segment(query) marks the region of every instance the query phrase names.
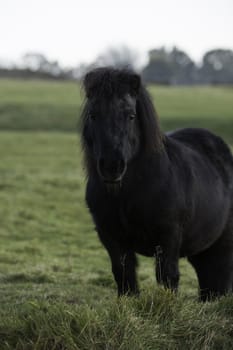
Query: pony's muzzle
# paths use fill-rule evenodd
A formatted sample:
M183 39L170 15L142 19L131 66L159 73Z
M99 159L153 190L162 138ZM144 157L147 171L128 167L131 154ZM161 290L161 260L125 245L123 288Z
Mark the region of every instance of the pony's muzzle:
M112 183L121 182L122 179L126 171L126 163L123 158L113 159L108 159L101 157L100 157L98 161L98 172L100 176L105 183Z

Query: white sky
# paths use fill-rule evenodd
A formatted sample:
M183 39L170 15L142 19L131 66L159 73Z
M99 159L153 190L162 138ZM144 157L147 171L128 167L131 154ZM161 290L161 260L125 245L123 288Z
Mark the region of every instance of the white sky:
M108 47L124 44L138 51L142 58L149 49L164 45L168 47L175 45L184 50L194 59L198 61L206 50L218 47L229 48L233 49L233 0L125 0L15 0L0 0L0 58L16 61L25 53L29 51L34 51L43 53L51 59L57 59L64 65L76 65L82 62L89 62Z

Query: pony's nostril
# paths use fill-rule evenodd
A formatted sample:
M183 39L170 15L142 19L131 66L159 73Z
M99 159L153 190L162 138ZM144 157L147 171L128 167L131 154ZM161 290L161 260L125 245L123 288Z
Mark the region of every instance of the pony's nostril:
M101 177L105 177L106 169L106 161L105 163L104 158L100 157L102 158L99 158L98 163L98 171Z
M126 165L124 160L122 159L120 159L119 162L118 166L119 168L120 173L121 172L125 169L125 165Z
M104 168L104 162L105 164L104 159L105 158L100 158L99 161L99 168L102 169Z

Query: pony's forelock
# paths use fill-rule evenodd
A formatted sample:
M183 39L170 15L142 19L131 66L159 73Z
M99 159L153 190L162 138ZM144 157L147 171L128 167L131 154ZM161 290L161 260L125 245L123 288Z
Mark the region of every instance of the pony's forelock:
M119 69L108 67L103 68L97 68L93 70L86 74L84 78L84 87L86 94L87 98L97 97L101 96L103 97L110 98L115 95L120 96L124 95L125 93L129 93L135 96L137 95L141 85L141 79L139 75L128 69Z

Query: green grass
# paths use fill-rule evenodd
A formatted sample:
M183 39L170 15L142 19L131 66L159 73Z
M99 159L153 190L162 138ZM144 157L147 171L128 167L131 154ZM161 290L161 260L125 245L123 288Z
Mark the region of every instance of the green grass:
M72 131L76 131L78 118L80 111L82 96L82 91L80 91L80 87L77 83L67 82L39 81L7 80L2 79L0 82L0 129L9 130L49 130Z
M155 104L159 114L163 130L169 130L186 127L199 127L206 128L222 136L227 141L233 143L233 87L197 87L174 87L170 88L164 87L152 87L150 90Z
M9 130L47 130L70 131L76 131L79 124L79 117L83 99L83 92L78 83L72 82L63 82L8 80L0 79L0 129ZM233 142L233 87L166 87L157 86L149 88L151 93L160 117L162 126L164 130L168 130L187 126L202 127L208 128L221 135L230 142Z
M77 129L83 94L78 84L69 82L23 81L17 80L0 80L0 268L0 349L68 349L151 350L202 349L233 349L233 296L228 296L214 302L202 304L197 301L197 280L194 272L185 259L180 260L181 280L178 296L157 287L155 283L153 259L139 257L139 281L142 292L139 298L124 298L117 300L115 287L107 254L98 239L84 201L85 176L82 167L82 157ZM189 87L175 88L149 87L161 118L162 125L165 130L187 126L201 126L211 128L233 144L233 88Z
M84 191L85 179L82 168L81 155L78 136L70 133L32 132L0 132L0 215L1 219L0 232L0 349L129 349L194 349L233 349L233 297L229 296L211 303L202 304L197 301L197 282L194 272L184 259L180 261L181 275L180 290L178 296L157 287L155 283L153 259L140 257L139 279L142 292L140 298L127 298L117 299L108 256L98 240L84 202Z

